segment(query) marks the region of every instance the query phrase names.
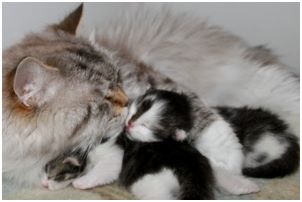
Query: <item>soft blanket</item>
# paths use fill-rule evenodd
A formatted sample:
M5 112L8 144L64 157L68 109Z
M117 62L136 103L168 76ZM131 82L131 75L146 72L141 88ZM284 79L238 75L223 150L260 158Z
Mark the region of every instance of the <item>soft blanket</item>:
M126 190L119 186L116 183L105 186L99 187L89 190L77 190L71 187L56 191L50 191L44 188L26 189L15 186L6 180L4 178L3 185L3 199L41 199L45 200L52 199L56 200L57 199L67 200L68 199L81 200L88 199L92 200L101 199L113 199L118 200L125 199L136 199L133 195ZM243 200L247 199L266 200L300 200L300 172L299 170L294 174L283 178L273 179L253 179L260 185L261 191L257 193L253 194L239 196L229 195L225 193L216 192L216 199L224 199Z

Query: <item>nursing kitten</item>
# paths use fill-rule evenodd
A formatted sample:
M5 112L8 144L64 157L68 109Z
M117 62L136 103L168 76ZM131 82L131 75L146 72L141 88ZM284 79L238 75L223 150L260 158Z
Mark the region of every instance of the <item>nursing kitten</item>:
M133 102L128 113L125 130L122 134L118 136L115 143L124 153L122 160L120 171L115 174L115 178L119 178L120 184L126 187L136 196L140 199L213 199L214 179L211 167L207 159L187 142L187 133L192 129L194 118L191 103L187 96L168 91L158 90L149 90L146 94L140 97ZM108 183L100 176L104 176L104 169L117 170L108 167L107 162L102 160L98 161L100 168L99 170L94 169L94 173L90 171L87 175L80 178L74 182L74 186L81 188L87 188L79 183L84 180L86 182L94 180L94 186ZM60 165L60 161L58 165L52 164L52 168L46 167L45 171L49 180L54 181L64 186L70 182L68 177L60 177L53 175L56 171L59 176L63 174L68 175ZM73 161L75 165L79 165L79 161ZM107 153L115 152L107 150ZM88 176L94 177L89 179ZM67 168L71 166L66 165Z
M216 107L218 113L224 117L229 122L230 122L242 145L245 157L243 167L243 174L250 177L268 178L281 177L292 173L298 169L300 158L300 151L299 142L296 136L295 136L289 132L287 124L276 115L266 110L260 108L256 109L245 107L241 108L229 107Z

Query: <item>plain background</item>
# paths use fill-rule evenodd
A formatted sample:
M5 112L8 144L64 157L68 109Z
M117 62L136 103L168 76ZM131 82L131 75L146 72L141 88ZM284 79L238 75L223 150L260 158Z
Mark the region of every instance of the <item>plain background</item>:
M165 3L166 7L170 8L176 13L187 13L207 20L213 24L219 25L223 27L227 30L241 37L252 45L266 45L273 50L276 54L280 56L282 62L289 66L291 71L299 73L300 41L299 3ZM80 3L7 3L2 4L3 13L2 36L2 47L4 49L21 40L26 33L38 31L42 29L47 25L57 22L61 19ZM84 3L84 20L85 28L90 29L107 20L123 9L126 9L129 3ZM156 9L163 5L163 3L146 3L146 5L152 9Z

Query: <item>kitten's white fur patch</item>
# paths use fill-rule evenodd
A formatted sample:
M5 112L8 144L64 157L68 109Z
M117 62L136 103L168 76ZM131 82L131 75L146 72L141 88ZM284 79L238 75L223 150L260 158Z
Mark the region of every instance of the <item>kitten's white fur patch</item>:
M197 139L195 145L196 148L209 159L212 166L215 171L215 175L218 186L232 194L246 194L255 192L259 191L259 187L254 183L248 179L241 175L241 171L244 157L242 150L242 146L239 141L229 124L222 119L218 119L212 123L206 128L204 130Z
M150 174L146 175L133 184L130 189L132 193L140 199L149 200L159 200L157 199L168 200L177 199L177 198L174 194L180 193L179 192L180 186L178 181L176 177L170 169L165 168L159 172L154 174Z
M115 144L115 140L109 140L109 141L96 147L95 149L90 152L88 158L89 158L89 162L86 169L88 172L83 176L74 180L72 184L75 188L82 189L86 189L94 187L99 185L103 185L111 183L117 179L121 170L122 166L123 152L124 152L120 147Z
M289 145L285 142L281 143L283 142L278 141L276 137L272 134L268 132L262 136L253 147L253 151L256 151L247 154L244 164L244 167L256 167L279 158L286 150L288 146ZM268 157L262 162L257 162L257 157L262 154L264 154Z
M195 142L195 146L199 151L210 159L211 164L220 167L224 168L233 172L233 173L240 174L244 156L243 157L242 147L236 135L233 131L229 124L222 119L218 119L212 123L206 128L202 132L197 138Z
M226 191L229 193L237 195L244 194L259 192L261 190L260 189L257 184L244 177L239 175L235 175L229 171L215 167L214 170L217 185L222 191Z

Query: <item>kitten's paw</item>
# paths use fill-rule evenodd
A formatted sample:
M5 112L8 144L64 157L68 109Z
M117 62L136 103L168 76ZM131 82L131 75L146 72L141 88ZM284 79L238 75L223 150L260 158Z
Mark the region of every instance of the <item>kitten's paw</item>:
M98 182L96 180L85 177L80 177L82 178L79 178L73 181L72 185L74 185L72 186L78 189L89 189L97 186L98 184Z
M228 180L230 181L226 182L222 188L226 191L231 194L238 195L249 194L259 192L260 190L259 186L255 183L248 179L242 176L233 176Z
M223 191L225 191L231 194L237 195L248 194L257 192L261 191L257 184L253 182L247 178L241 175L235 174L227 170L220 168L215 167L214 172L215 170L215 176L218 187Z
M239 195L255 193L260 191L260 189L258 185L251 181L247 179L244 181L239 182L241 183L235 184L238 186L234 186L233 193L234 194Z

